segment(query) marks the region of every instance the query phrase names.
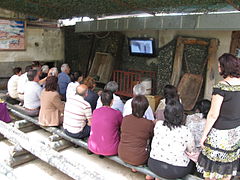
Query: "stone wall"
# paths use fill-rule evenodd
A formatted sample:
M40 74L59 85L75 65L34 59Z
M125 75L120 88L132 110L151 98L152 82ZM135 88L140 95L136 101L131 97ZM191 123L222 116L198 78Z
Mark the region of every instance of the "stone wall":
M42 63L46 62L63 61L64 57L64 47L63 34L60 29L35 28L31 27L27 27L26 32L26 36L25 40L26 46L26 50L22 51L0 51L0 77L8 77L12 75L12 68L19 66L23 68L24 69L26 65L32 64L31 63L31 61L42 61Z

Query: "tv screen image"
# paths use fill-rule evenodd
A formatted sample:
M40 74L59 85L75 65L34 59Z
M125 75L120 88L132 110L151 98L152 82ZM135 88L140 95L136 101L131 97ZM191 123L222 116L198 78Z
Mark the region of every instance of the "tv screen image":
M145 39L137 38L139 39L135 38L129 38L129 45L130 55L147 56L154 56L154 50L155 52L154 40L151 38L146 39L144 38Z

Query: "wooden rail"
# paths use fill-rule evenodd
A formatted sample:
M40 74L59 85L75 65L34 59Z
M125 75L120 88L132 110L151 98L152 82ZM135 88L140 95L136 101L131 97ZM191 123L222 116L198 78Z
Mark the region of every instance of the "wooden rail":
M160 178L162 180L167 180L167 179L160 177L154 173L146 166L135 166L128 164L124 162L117 156L107 156L105 157L116 162L124 166L129 168L133 168L137 170L137 171L147 175L149 175L156 178ZM55 127L42 127L42 126L40 127L44 129L47 131L58 135L64 139L65 139L73 143L86 149L88 149L87 141L86 143L85 141L78 139L76 139L66 135L62 130ZM12 105L8 103L8 107L11 111L13 114L17 116L33 123L40 126L38 122L38 119L36 118L31 117L25 114L23 110L16 106ZM186 176L181 179L183 180L202 180L202 179L195 176L189 174L189 175ZM178 180L180 180L179 178Z

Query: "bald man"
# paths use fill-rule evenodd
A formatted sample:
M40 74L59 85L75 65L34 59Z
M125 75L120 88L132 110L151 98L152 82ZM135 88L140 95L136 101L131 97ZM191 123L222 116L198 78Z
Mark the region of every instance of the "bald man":
M86 85L82 84L78 86L77 86L75 95L68 98L66 104L65 103L64 115L63 126L65 134L74 138L77 138L82 139L89 136L90 134L90 127L92 115L91 107L89 103L83 99L87 96L87 92L88 88Z

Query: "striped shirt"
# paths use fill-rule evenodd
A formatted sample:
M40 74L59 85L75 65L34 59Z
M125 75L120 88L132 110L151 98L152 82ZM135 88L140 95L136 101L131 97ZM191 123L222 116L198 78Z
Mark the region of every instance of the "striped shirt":
M66 104L65 103L64 115L63 128L67 130L68 132L73 133L78 133L82 131L86 124L88 120L92 118L92 113L90 104L86 101L85 101L83 97L79 95L75 95L68 98Z

